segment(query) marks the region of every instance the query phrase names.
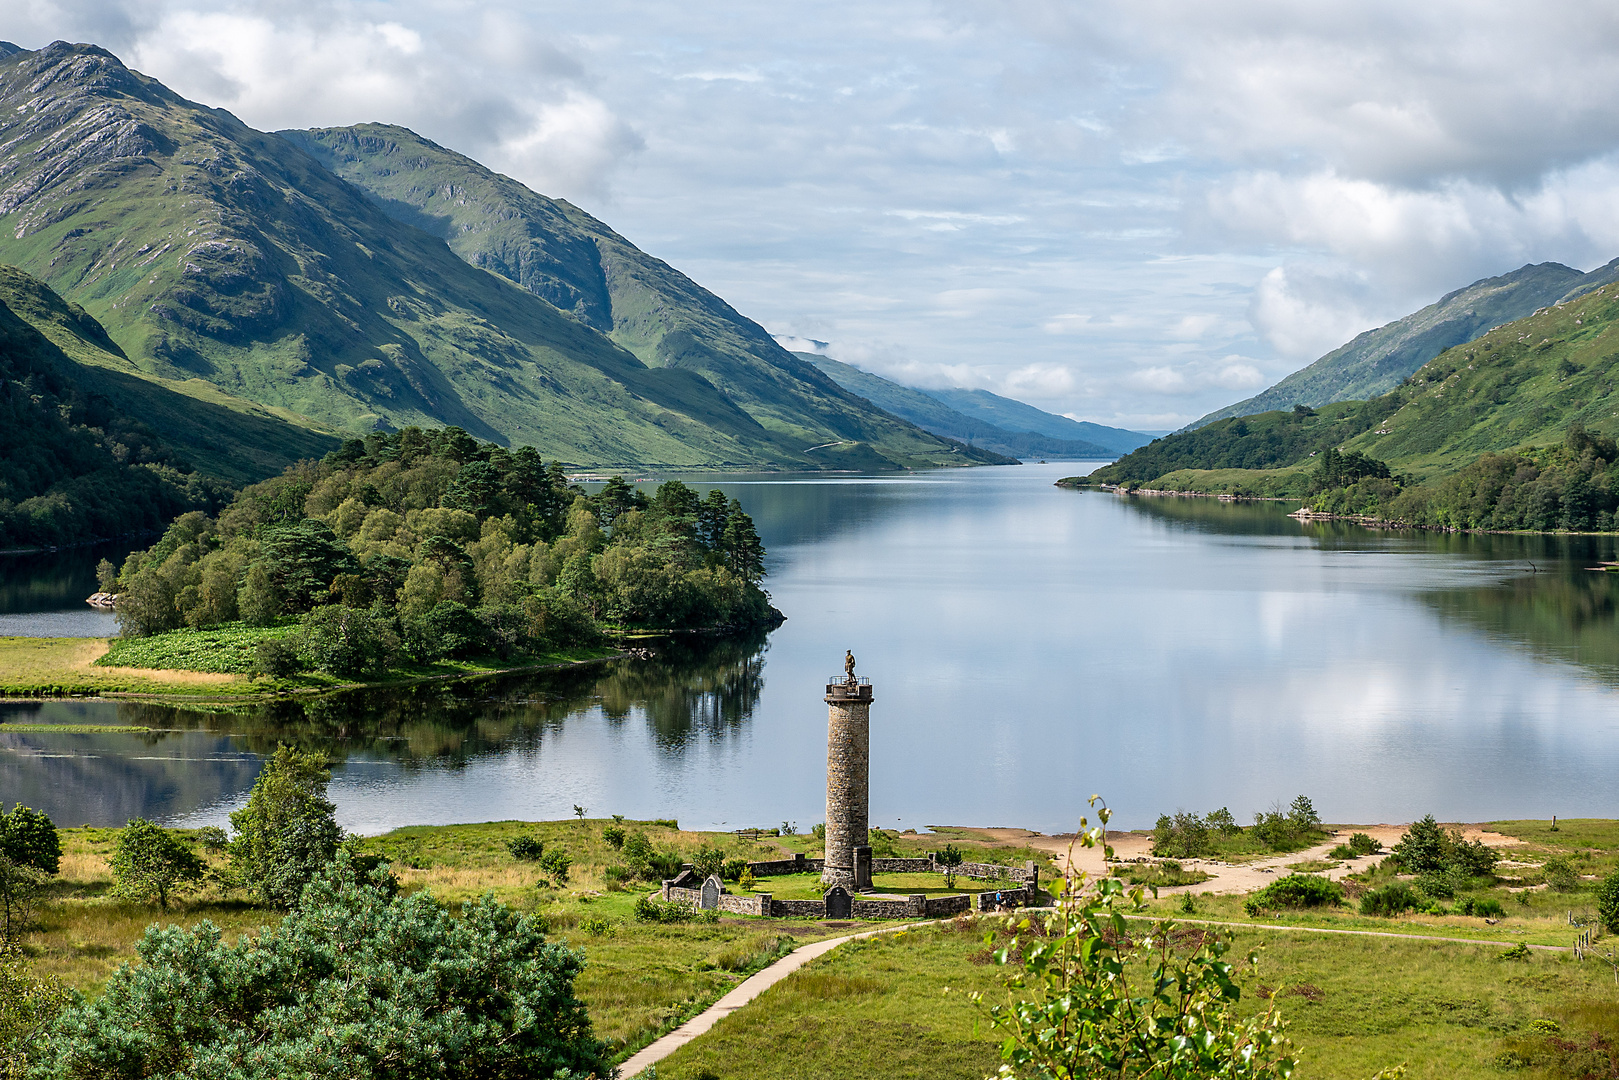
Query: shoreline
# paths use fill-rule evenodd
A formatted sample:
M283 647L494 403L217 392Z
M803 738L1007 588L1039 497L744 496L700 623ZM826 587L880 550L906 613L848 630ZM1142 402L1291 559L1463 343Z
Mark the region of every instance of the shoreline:
M258 679L248 675L206 673L182 669L97 667L84 655L110 638L0 638L0 658L7 649L23 648L37 651L75 649L78 655L72 663L54 665L52 671L15 683L0 682L0 701L67 700L149 701L191 706L255 704L360 690L390 690L436 682L447 682L552 671L638 657L638 649L622 647L600 655L553 654L562 658L509 666L430 671L377 680L298 686L277 685L253 686Z

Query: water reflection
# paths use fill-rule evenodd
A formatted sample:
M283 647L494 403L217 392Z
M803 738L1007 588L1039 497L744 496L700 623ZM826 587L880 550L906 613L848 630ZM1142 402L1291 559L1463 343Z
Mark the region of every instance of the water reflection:
M410 823L565 817L573 807L723 827L819 821L824 806L825 710L820 683L851 646L878 686L872 726L872 819L883 824L974 823L1070 828L1091 791L1108 793L1126 827L1148 825L1161 810L1229 805L1239 815L1306 791L1331 820L1405 820L1428 811L1469 820L1532 814L1619 814L1619 646L1613 577L1583 569L1614 556L1614 537L1471 536L1383 531L1287 518L1291 505L1122 497L1050 487L1074 466L1028 466L892 478L718 483L756 516L771 548L770 589L790 620L768 640L671 643L656 658L517 678L343 695L213 713L104 701L0 708L0 721L134 724L160 730L141 736L0 731L0 795L61 808L61 821L116 821L135 812L183 823L219 822L244 796L263 756L282 740L324 750L337 764L332 794L344 827L370 832Z
M737 737L750 720L762 694L765 638L761 634L717 641L701 639L663 643L652 660L621 660L532 675L454 683L430 683L390 692L358 691L229 709L200 710L148 702L73 701L0 702L0 799L26 802L72 824L118 824L134 816L181 819L238 801L256 777L262 759L283 743L324 752L340 773L349 762L392 766L402 775L457 772L478 759L537 751L546 738L559 735L569 721L597 713L612 726L642 725L662 756L677 758L702 741ZM127 734L71 730L76 726L120 725L148 730Z

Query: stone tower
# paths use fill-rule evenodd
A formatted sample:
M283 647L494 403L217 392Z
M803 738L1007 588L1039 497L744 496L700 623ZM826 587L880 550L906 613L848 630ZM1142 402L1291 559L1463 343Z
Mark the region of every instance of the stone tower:
M829 707L825 862L822 879L825 885L868 891L872 887L869 839L869 712L873 698L870 680L855 677L853 654L846 655L844 676L827 681L825 699Z

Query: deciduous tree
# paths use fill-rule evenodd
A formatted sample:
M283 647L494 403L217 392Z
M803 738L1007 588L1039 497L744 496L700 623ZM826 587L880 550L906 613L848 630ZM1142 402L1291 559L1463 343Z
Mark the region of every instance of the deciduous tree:
M147 904L154 900L166 911L171 894L196 886L204 876L206 864L178 835L144 819L132 819L119 833L110 863L119 895Z
M325 797L330 775L323 755L281 745L265 765L252 790L247 805L230 816L236 835L231 844L232 863L250 889L266 902L286 909L296 904L306 884L332 859L343 834L335 821L335 806Z

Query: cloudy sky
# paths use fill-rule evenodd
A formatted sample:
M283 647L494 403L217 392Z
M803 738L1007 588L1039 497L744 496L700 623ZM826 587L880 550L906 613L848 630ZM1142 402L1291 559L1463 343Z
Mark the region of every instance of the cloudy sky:
M1140 428L1171 428L1256 391L1353 336L1480 277L1551 259L1587 270L1619 254L1619 8L1601 3L1341 0L1212 3L1207 0L890 0L808 3L437 0L328 3L294 0L7 0L0 36L32 49L57 38L97 42L178 90L265 129L375 121L400 123L594 213L785 338L826 343L827 353L917 385L977 385L1080 418Z

